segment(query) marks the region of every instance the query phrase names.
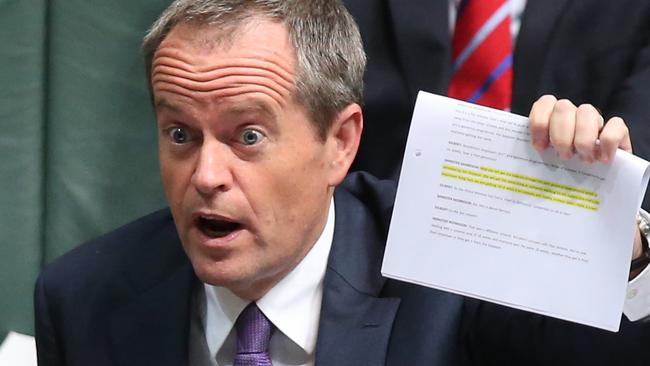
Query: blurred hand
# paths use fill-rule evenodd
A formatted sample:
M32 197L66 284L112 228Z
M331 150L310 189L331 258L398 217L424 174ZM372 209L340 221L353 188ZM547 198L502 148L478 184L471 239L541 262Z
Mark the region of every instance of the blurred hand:
M631 153L632 149L628 128L623 120L619 117L614 117L605 122L603 117L595 107L589 104L583 104L576 107L571 101L564 99L559 100L551 95L544 95L534 103L529 116L530 129L533 146L539 153L550 147L554 148L559 158L565 160L571 159L576 154L582 162L590 164L596 161L609 162L613 159L618 148ZM635 234L633 259L638 258L643 252L639 229Z
M578 154L579 159L589 164L595 161L608 162L613 160L617 147L631 153L632 149L628 128L623 120L619 117L613 117L605 123L603 118L596 108L589 104L583 104L577 107L570 101L565 99L557 100L553 95L544 95L534 103L529 116L531 137L535 149L541 152L549 147L553 147L560 159L567 160Z

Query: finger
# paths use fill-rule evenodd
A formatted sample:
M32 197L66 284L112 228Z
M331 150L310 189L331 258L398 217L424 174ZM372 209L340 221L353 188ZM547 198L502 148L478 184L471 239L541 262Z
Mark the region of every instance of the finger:
M612 160L618 148L631 153L632 150L628 127L620 117L612 117L605 125L599 137L600 142L599 147L599 160L603 162L608 162Z
M544 95L535 102L532 107L529 116L529 125L532 143L535 149L540 152L546 149L549 145L549 123L550 117L557 100L553 95Z
M576 152L582 161L589 163L591 163L596 160L597 149L596 144L599 134L604 122L604 120L596 108L588 104L583 104L578 107L576 114L576 118L575 133L573 145Z
M576 116L577 108L573 103L563 98L556 103L551 114L549 124L549 137L550 143L555 149L558 155L562 159L569 159L573 156L574 152L573 144L575 133Z

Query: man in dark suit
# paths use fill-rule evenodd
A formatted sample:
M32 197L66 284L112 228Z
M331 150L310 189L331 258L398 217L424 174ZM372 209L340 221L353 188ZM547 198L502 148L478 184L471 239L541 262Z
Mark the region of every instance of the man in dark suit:
M577 104L590 103L602 111L605 117L620 116L628 123L636 155L650 159L650 86L650 2L643 0L610 1L606 0L526 0L514 45L512 99L511 110L515 113L527 115L534 101L542 95L549 94L568 99ZM394 178L398 176L416 94L420 90L446 95L452 73L451 41L454 27L450 23L450 7L455 7L454 0L344 0L345 4L359 25L369 61L365 78L364 112L366 123L363 140L353 170L364 170L382 178ZM650 195L646 195L646 203L650 203Z
M356 25L337 0L177 1L166 10L145 39L144 49L157 117L161 174L170 208L159 211L75 249L49 266L40 276L35 293L37 347L40 365L277 365L428 365L487 364L505 361L530 363L554 361L567 345L588 338L591 344L607 341L597 352L562 355L558 363L621 361L629 365L646 363L648 350L641 342L650 330L647 323L623 321L621 335L610 334L561 322L560 329L571 336L547 354L536 341L547 320L445 293L380 277L380 267L394 192L393 184L358 173L344 179L357 151L363 125L360 105L365 58ZM611 155L617 147L629 149L629 137L621 120L598 132L599 115L592 107L558 117L568 105L546 96L532 111L536 131L547 137L555 124L572 127L569 134L595 133L591 145L599 135L603 151ZM641 256L641 239L637 234L634 256ZM595 123L576 126L577 118Z

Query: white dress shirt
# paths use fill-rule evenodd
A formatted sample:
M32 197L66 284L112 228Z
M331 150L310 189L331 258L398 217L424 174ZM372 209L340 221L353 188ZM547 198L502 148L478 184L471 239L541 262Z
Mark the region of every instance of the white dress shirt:
M637 321L643 319L646 321L650 320L650 266L647 266L639 275L629 282L628 286L626 299L624 305L624 313L630 321Z
M258 307L276 327L269 345L269 352L274 366L304 365L309 366L314 365L316 344L323 289L323 281L333 237L335 220L334 213L334 203L332 199L329 209L327 221L323 232L307 255L295 268L256 303ZM208 357L209 361L194 362L201 365L231 366L236 352L236 335L233 327L237 318L249 302L239 298L227 289L204 284L203 297L199 299L200 319L207 347L201 352L209 355L196 355L196 349L191 351L193 359ZM189 342L197 341L192 335ZM192 332L193 335L201 333Z

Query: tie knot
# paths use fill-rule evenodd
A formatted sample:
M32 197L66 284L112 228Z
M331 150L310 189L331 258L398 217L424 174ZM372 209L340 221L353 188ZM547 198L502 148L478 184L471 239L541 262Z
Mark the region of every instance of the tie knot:
M239 316L235 324L237 335L237 354L245 354L266 353L268 349L270 339L273 328L272 324L260 310L255 303L251 303L245 308Z

